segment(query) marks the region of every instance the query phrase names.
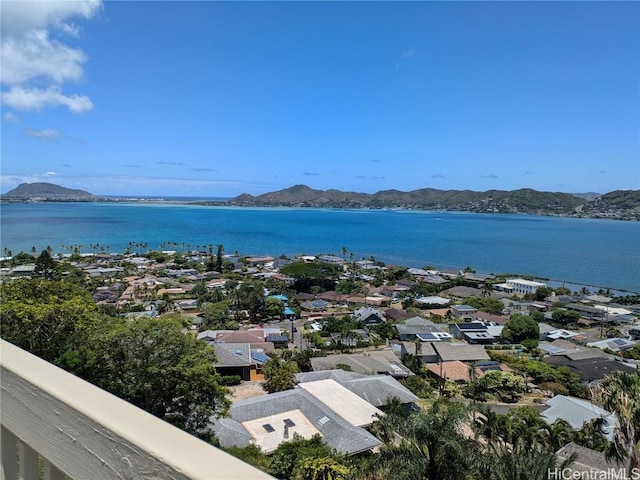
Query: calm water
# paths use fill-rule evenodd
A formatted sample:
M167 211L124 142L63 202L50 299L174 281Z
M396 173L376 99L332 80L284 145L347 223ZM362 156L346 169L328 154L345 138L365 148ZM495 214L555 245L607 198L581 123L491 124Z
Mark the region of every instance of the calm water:
M0 206L1 248L29 252L34 245L38 252L49 245L57 252L69 245L83 245L88 253L90 243L108 246L109 251L124 251L129 242L146 243L149 249L158 249L163 242L178 242L179 249L211 244L223 244L227 253L238 251L242 255L281 255L334 253L340 255L343 246L358 259L371 256L388 263L419 267L429 264L439 268L462 268L469 266L482 273L514 273L536 275L552 279L640 292L640 223L634 222L511 215L401 211L357 210L233 208L164 204L64 203L41 203L37 204L4 204Z

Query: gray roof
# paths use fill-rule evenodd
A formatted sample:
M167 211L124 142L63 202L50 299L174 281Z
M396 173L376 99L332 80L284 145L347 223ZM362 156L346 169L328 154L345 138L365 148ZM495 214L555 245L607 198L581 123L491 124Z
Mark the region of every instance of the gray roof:
M603 428L605 433L611 441L615 424L614 415L586 400L576 398L562 395L557 395L544 402L549 408L541 412L542 416L550 425L558 419L562 419L568 422L574 429L581 429L585 423L596 418L605 418L607 421L607 426Z
M419 399L398 381L387 375L365 375L353 372L348 372L339 370L331 370L301 373L296 375L296 380L300 383L326 379L332 379L373 405L377 407L382 407L388 405L390 398L396 398L402 403L417 403Z
M243 366L249 366L252 362L250 344L248 343L211 343L216 352L217 362L213 365L220 367Z
M574 460L569 466L569 470L576 472L586 472L581 476L570 476L567 478L606 478L603 476L589 476L587 472L605 472L618 471L625 466L625 462L621 461L609 460L604 453L570 442L555 453L559 464L574 455Z
M442 331L434 325L422 325L408 324L396 324L394 325L399 335L413 335L421 333L442 332Z
M314 371L336 369L338 364L344 364L350 366L353 372L369 375L384 373L396 376L408 376L412 373L405 367L401 363L391 351L393 357L387 358L383 355L372 352L368 355L358 354L348 354L330 355L326 357L316 357L310 359L311 364Z
M363 428L353 426L324 404L318 399L305 390L297 388L295 389L239 401L234 403L229 410L229 418L217 419L211 418L216 435L222 447L238 446L242 447L247 446L252 438L248 431L241 424L245 422L293 410L299 409L302 413L322 435L323 440L326 444L344 454L355 454L369 450L382 444L379 440Z
M491 359L482 345L470 345L461 343L437 342L433 344L433 348L440 357L442 361L450 361L457 360L465 362L483 360L489 360Z

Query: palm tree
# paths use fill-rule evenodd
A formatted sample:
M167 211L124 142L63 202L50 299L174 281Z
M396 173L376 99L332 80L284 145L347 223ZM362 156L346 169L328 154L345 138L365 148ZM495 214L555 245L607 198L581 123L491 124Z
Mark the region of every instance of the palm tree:
M216 263L216 268L218 272L221 272L223 263L222 259L222 255L224 251L224 248L222 244L218 244L217 246Z
M599 451L607 452L610 445L610 443L605 434L604 429L606 425L606 419L603 417L598 417L586 422L581 429L576 432L574 439L574 443Z
M373 425L374 432L385 444L377 455L371 457L367 465L368 469L364 477L372 480L393 478L399 480L421 480L425 479L458 480L476 478L474 470L480 451L476 442L464 436L461 432L461 427L468 419L468 412L465 405L441 399L436 401L428 412L420 412L409 415L386 415Z
M482 456L479 469L479 478L489 478L493 480L548 480L550 472L565 470L574 460L573 455L559 466L556 462L555 453L542 450L532 445L527 445L522 442L512 445L502 442L491 442L488 447L486 453Z
M599 386L598 397L604 409L616 414L618 421L615 432L614 441L615 450L612 454L619 458L629 458L629 471L637 471L640 467L640 369L630 373L616 371L606 376Z

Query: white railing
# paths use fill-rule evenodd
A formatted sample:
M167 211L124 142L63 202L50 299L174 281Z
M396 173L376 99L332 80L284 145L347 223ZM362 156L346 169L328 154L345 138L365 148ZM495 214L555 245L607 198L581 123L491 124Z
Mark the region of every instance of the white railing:
M36 480L44 476L45 480L61 480L68 478L77 480L138 479L163 479L260 480L272 477L89 383L5 341L0 339L0 395L1 451L0 480Z

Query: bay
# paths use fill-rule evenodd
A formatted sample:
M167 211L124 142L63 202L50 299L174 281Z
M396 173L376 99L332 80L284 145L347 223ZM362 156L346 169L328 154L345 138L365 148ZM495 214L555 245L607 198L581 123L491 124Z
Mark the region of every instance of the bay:
M90 244L99 244L110 252L123 252L130 242L146 244L147 249L167 248L166 241L178 244L171 249L184 250L222 243L227 253L237 252L242 255L342 254L343 247L356 259L373 257L386 263L416 267L431 265L437 268L462 269L469 266L481 273L513 273L633 292L640 292L640 222L518 215L386 210L362 210L222 207L169 203L98 203L40 203L0 205L0 246L13 252L41 250L50 245L54 252L68 253L70 245L82 245L85 252L91 251Z

